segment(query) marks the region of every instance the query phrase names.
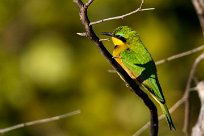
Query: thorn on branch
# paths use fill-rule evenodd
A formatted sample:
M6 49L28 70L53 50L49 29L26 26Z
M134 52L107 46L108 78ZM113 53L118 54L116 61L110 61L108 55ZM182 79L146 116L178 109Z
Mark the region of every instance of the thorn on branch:
M109 69L108 72L111 73L117 73L116 70L112 69Z
M99 39L99 41L110 41L110 39L108 38L104 39Z
M81 33L75 33L78 35L83 37L87 37L87 33L85 32Z

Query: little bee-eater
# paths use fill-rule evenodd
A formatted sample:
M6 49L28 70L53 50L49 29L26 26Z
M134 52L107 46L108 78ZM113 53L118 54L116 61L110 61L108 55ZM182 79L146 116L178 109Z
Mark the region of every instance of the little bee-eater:
M156 101L159 103L168 123L170 129L174 129L175 131L175 127L165 102L165 100L160 84L158 80L156 68L155 63L147 49L145 47L140 38L138 33L129 27L127 26L120 26L113 31L113 33L109 32L104 32L101 34L111 36L114 44L113 56L116 60L128 74L140 87L143 91L148 90Z

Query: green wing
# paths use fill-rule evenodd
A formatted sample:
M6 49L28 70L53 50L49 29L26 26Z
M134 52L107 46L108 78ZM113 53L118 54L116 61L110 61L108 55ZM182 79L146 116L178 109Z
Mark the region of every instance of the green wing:
M158 81L156 70L156 67L154 62L146 48L144 47L142 43L141 43L136 46L131 47L131 46L127 49L121 52L120 55L123 63L125 67L129 69L134 75L136 78L137 84L139 81L140 86L141 86L151 92L156 98L158 100L162 103L165 103L165 101L160 85Z

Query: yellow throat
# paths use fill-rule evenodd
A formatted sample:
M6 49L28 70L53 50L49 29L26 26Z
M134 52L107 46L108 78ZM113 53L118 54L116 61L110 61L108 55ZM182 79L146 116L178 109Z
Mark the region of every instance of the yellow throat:
M115 59L122 67L128 74L131 78L136 79L136 78L132 72L124 66L121 58L120 57L120 53L128 48L127 44L121 40L117 38L113 37L112 36L112 40L115 46L113 52L113 56Z
M117 38L113 37L112 36L112 40L114 44L115 45L122 46L126 44L121 40Z

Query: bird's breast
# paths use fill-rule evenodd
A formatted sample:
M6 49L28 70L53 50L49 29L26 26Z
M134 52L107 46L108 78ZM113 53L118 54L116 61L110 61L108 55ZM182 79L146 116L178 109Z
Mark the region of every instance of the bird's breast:
M117 44L114 48L113 52L113 56L115 59L127 73L132 79L136 79L136 77L123 63L123 59L124 59L126 58L121 58L121 54L120 56L121 52L122 52L126 50L128 48L124 46L117 46Z

